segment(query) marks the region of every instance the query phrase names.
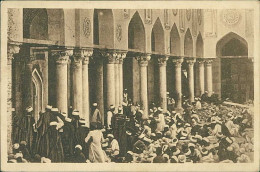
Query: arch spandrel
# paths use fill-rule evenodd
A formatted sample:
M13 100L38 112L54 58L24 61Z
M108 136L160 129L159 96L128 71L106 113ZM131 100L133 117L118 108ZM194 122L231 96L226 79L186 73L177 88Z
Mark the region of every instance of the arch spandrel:
M174 23L170 32L170 53L176 56L180 56L181 54L181 37L180 37L178 29L176 24Z
M151 45L152 43L151 50L153 51L161 53L165 53L165 42L164 38L165 39L164 35L165 35L163 27L161 21L158 16L155 22L152 29L151 36Z

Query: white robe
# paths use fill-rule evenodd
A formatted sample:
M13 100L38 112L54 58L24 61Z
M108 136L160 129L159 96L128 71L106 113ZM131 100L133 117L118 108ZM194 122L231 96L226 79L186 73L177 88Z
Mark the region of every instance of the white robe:
M157 127L156 131L158 131L162 132L163 131L165 126L165 121L164 116L161 112L158 116L157 123Z

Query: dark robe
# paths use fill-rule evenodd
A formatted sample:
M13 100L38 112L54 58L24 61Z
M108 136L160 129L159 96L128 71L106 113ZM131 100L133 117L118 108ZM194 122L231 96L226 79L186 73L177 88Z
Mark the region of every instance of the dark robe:
M120 150L120 156L125 156L127 149L127 143L126 126L126 116L123 114L115 114L112 119L112 126L114 138L118 141Z
M102 116L99 110L99 109L96 108L96 110L95 108L92 114L91 123L92 125L95 124L93 125L98 124L102 124Z
M31 111L30 113L26 113L24 117L22 118L20 126L22 127L20 132L21 136L20 141L26 141L29 151L32 152L33 144L33 140L34 134L33 125L35 122L34 118L33 117Z
M50 126L48 129L47 133L48 133L50 141L50 147L49 154L48 158L51 159L52 162L63 162L64 158L64 155L62 143L59 131L57 129L56 131L56 126Z
M135 118L138 123L142 125L143 121L142 117L142 113L139 111L137 111L135 115Z
M63 130L63 137L62 141L64 153L65 158L65 162L71 162L71 159L73 155L74 146L73 139L74 141L75 130L74 126L69 122L65 121L64 123Z
M137 140L133 146L133 151L134 153L138 153L139 154L143 152L143 150L146 150L147 148L144 142L140 140L138 140L138 142Z
M23 155L23 158L27 160L27 161L31 161L31 156L28 149L27 149L26 145L20 145L20 148L19 148Z
M166 163L165 159L164 159L163 155L159 155L157 156L153 159L153 163Z
M49 126L50 122L50 118L51 114L50 110L46 110L46 112L42 114L42 115L38 121L36 125L37 131L36 150L37 154L38 154L43 157L48 157L49 147L50 149L49 142L49 137L47 133L47 130Z
M86 158L84 154L78 149L76 149L75 152L73 160L74 163L85 163L86 162Z

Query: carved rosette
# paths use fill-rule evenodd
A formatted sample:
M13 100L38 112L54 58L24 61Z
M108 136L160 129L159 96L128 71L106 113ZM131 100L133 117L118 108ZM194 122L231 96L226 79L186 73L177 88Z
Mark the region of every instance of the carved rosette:
M189 66L193 66L196 61L196 59L192 58L194 59L187 59L186 61L188 65Z
M144 54L142 55L136 57L136 58L138 62L141 67L146 67L147 66L150 59L151 59L151 55L149 54Z
M206 66L211 66L213 61L212 59L205 59L205 62Z
M108 64L112 64L116 63L118 59L117 58L118 54L114 51L101 51L102 56L106 58Z
M73 50L71 49L72 50L68 50L60 51L62 50L54 51L52 53L52 57L53 55L56 60L56 64L63 65L67 65L68 61L69 61L69 57L73 55Z
M166 66L168 58L168 56L161 56L159 57L158 58L158 62L159 66Z
M173 64L174 62L175 67L180 68L182 66L183 58L180 58L176 59L172 59Z
M7 64L10 65L12 64L12 60L14 59L14 54L15 54L19 53L20 49L20 44L13 43L9 43L11 44L8 44L7 57Z

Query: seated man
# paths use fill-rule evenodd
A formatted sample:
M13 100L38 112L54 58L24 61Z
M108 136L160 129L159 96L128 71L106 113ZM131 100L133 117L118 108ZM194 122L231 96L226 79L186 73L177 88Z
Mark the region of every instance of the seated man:
M106 153L111 156L113 157L117 157L115 156L119 155L119 146L118 142L114 137L112 134L109 134L107 135L109 144L108 143L108 148L106 149Z

